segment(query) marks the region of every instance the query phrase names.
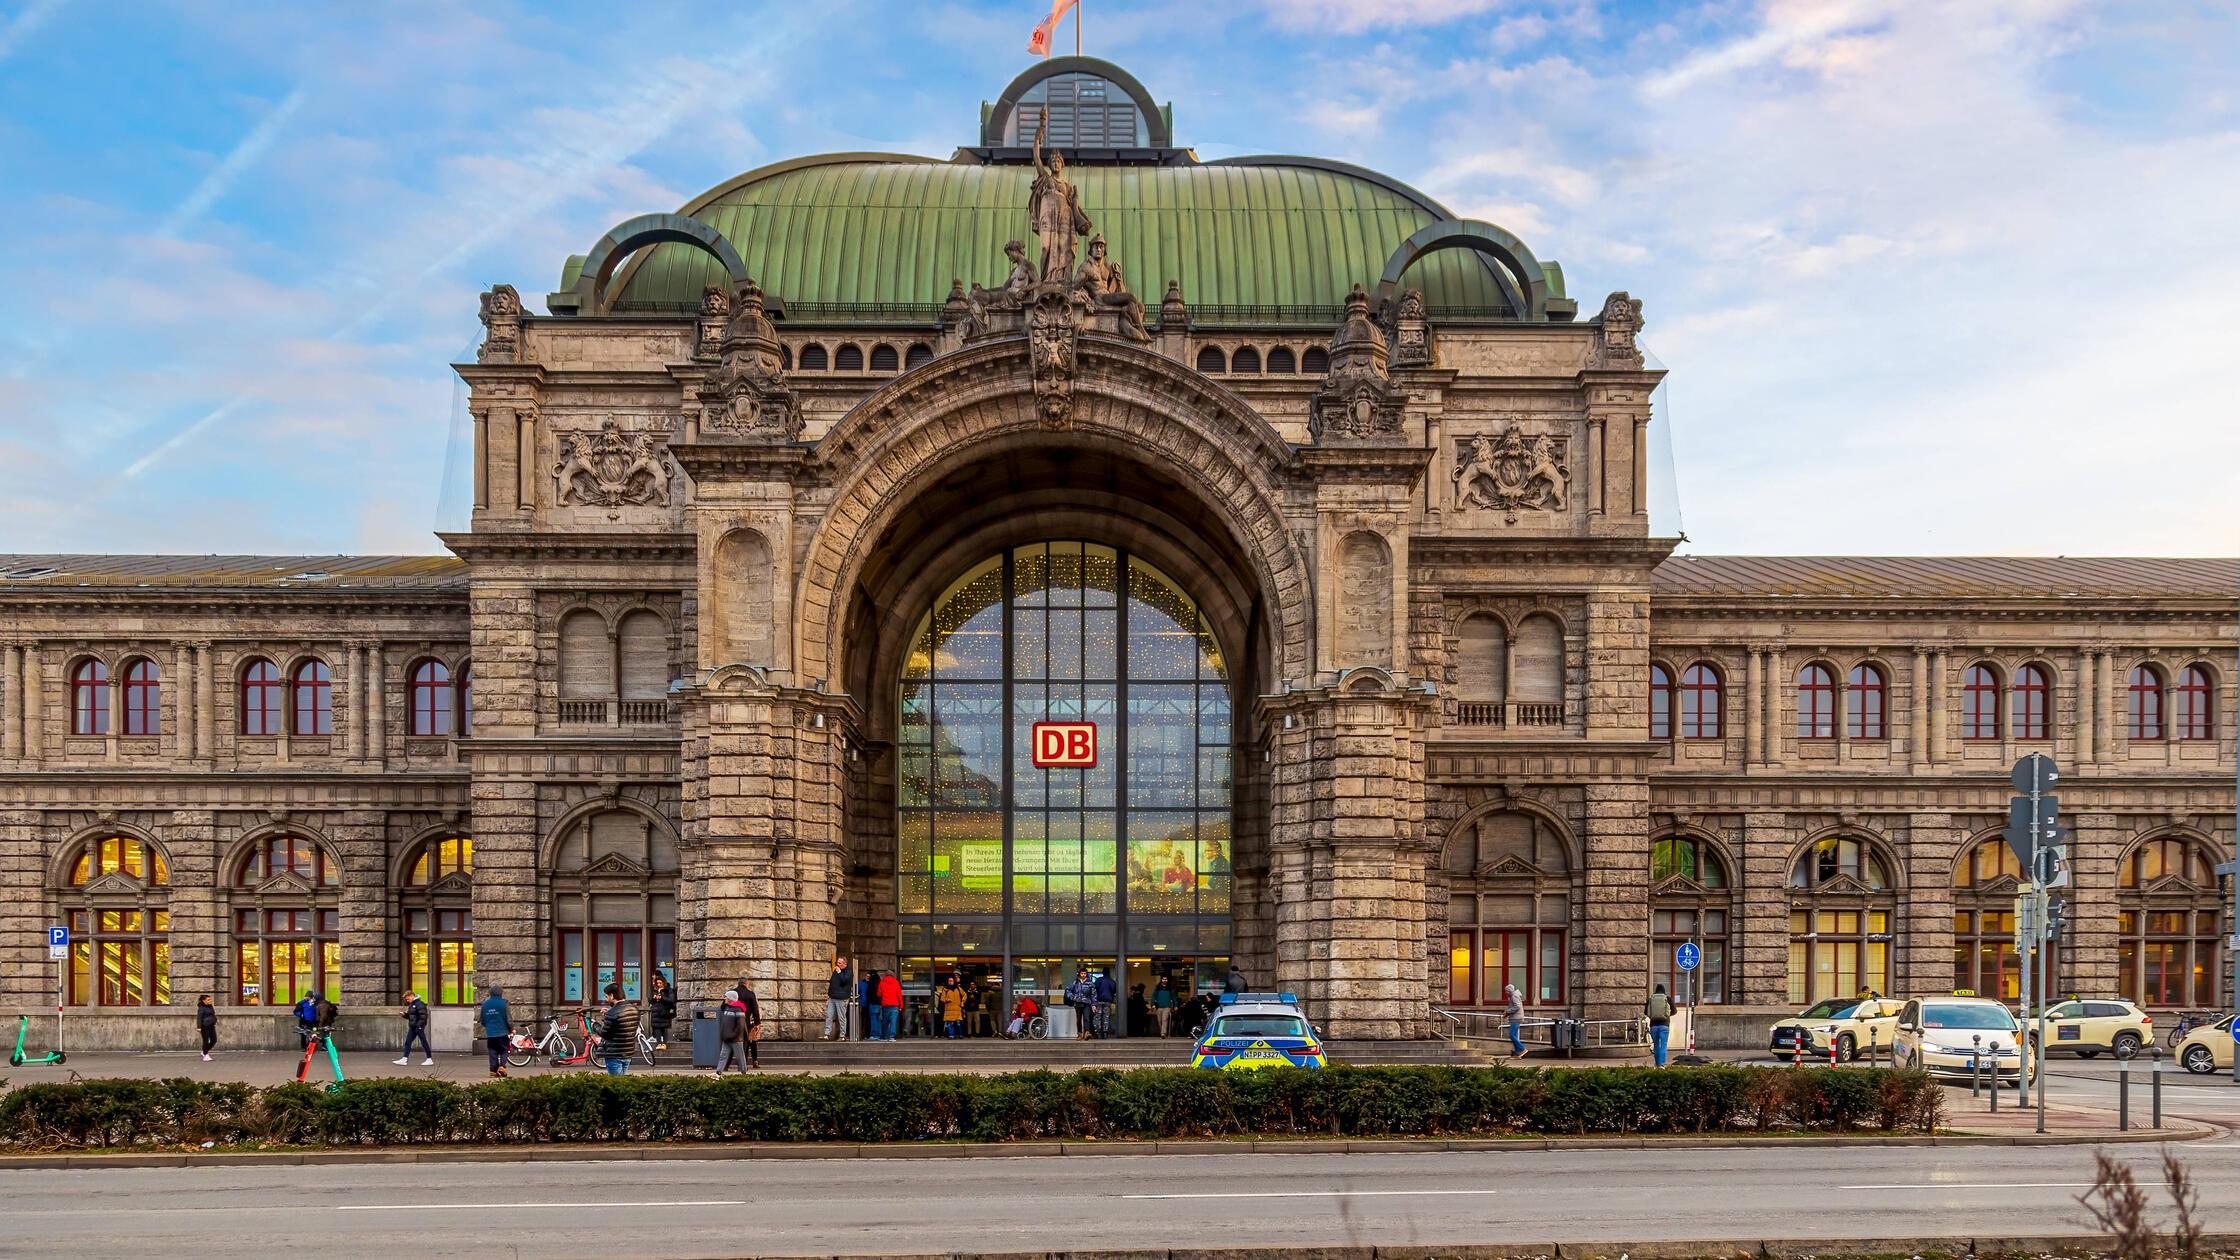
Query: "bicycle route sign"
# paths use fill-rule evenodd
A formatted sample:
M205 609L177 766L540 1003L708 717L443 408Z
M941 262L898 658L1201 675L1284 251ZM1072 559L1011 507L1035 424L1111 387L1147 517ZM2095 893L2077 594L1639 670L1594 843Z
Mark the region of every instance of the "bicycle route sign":
M1699 966L1701 959L1700 947L1695 942L1684 942L1675 950L1675 964L1680 971L1693 971Z

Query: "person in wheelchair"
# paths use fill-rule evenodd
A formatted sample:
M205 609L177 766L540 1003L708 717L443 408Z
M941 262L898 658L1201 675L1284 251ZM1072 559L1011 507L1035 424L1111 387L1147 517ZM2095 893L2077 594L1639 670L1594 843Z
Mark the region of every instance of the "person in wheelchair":
M1011 1039L1020 1039L1028 1036L1028 1030L1032 1024L1041 1014L1041 1009L1031 996L1022 994L1014 1005L1012 1016L1004 1036Z

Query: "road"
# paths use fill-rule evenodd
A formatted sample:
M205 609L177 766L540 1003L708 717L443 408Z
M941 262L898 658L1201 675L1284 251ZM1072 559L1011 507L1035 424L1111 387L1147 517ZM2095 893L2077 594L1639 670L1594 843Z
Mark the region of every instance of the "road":
M2039 1236L2083 1230L2076 1196L2090 1180L2091 1149L2079 1147L1802 1149L1162 1156L455 1164L0 1172L0 1255L42 1257L392 1255L405 1258L525 1255L541 1260L1053 1250L1068 1247L1717 1240ZM2240 1231L2240 1143L2221 1138L2178 1148L2200 1174L2204 1214L2211 1230ZM2107 1147L2129 1162L2153 1162L2157 1146Z

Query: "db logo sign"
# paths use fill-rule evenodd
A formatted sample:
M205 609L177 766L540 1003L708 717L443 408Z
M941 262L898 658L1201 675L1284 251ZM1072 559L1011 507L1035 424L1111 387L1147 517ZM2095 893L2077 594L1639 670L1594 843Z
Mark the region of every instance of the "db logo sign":
M1093 723L1041 722L1032 727L1033 765L1037 768L1089 768L1097 765L1097 726Z

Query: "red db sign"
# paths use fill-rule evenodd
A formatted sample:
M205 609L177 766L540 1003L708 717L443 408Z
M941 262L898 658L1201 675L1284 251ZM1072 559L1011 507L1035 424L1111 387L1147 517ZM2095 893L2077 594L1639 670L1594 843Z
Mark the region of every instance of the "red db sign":
M1097 727L1092 723L1041 722L1032 727L1033 765L1037 768L1091 768L1097 764Z

